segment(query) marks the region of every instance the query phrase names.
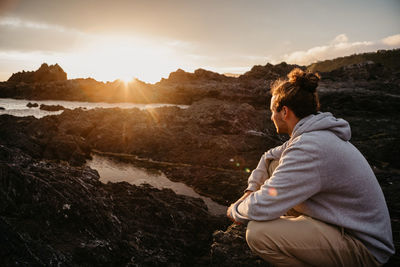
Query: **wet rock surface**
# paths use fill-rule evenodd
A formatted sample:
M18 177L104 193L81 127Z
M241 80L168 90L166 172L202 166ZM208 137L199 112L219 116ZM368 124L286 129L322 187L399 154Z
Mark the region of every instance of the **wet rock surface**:
M36 160L17 149L11 149L0 145L0 181L2 185L0 192L0 226L1 266L32 266L36 265L47 266L93 265L100 266L185 266L198 264L202 261L204 265L210 264L204 256L208 255L212 232L226 224L226 219L209 216L205 205L201 200L177 195L170 190L159 190L146 186L139 187L125 183L100 184L98 172L86 167L75 167L46 160Z

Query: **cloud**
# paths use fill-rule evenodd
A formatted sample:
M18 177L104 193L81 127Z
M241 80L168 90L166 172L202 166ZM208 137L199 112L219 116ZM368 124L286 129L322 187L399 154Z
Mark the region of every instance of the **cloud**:
M383 39L382 38L382 42L386 45L396 47L400 46L400 34L395 34L397 35L394 35L387 37Z
M17 17L2 17L4 18L0 18L0 26L12 27L19 28L40 29L47 30L53 30L61 32L66 32L70 31L73 32L77 32L77 31L63 27L58 25L53 25L44 23L34 22L36 21L23 20Z
M340 35L336 36L332 42L332 44L347 43L348 41L348 37L344 34L338 34Z
M76 30L56 25L27 20L22 19L18 17L0 17L0 50L5 51L46 51L50 52L71 51L79 43L84 43L85 38L87 35Z
M308 65L314 62L345 56L357 53L361 53L375 51L379 49L388 49L400 46L400 34L395 35L387 37L379 41L369 41L349 42L349 39L346 34L340 34L335 37L329 44L321 46L317 46L304 51L296 51L289 54L285 54L281 59L287 63L303 65Z

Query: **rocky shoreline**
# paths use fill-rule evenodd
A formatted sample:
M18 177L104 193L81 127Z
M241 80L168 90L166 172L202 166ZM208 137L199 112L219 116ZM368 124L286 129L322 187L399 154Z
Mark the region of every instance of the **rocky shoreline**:
M87 167L76 167L47 160L37 160L18 150L0 146L1 200L1 258L2 266L68 266L72 265L121 266L177 266L198 264L202 261L206 264L213 231L227 224L226 219L210 216L205 205L201 200L178 195L167 189L159 190L146 186L136 187L125 182L102 184L97 172Z
M249 171L256 166L262 153L284 141L285 137L277 136L267 108L269 83L293 65L257 66L252 72L241 78L241 85L211 73L200 71L190 76L181 71L160 84L181 92L180 99L189 99L190 108L166 107L145 110L123 109L64 110L62 114L40 118L0 115L0 203L1 257L3 265L49 265L74 266L78 265L157 266L269 266L249 251L244 239L245 227L231 226L227 218L211 216L202 200L178 195L169 190L159 190L145 186L139 187L127 183L101 184L98 173L84 165L93 152L138 166L163 171L169 179L187 184L200 194L211 198L220 204L227 205L238 198L246 186ZM391 216L396 250L400 251L400 200L397 193L400 188L400 139L397 132L400 127L397 108L400 95L400 79L395 74L372 78L366 74L380 67L367 65L353 71L359 74L341 77L333 73L321 82L319 89L322 111L328 111L349 121L352 129L352 142L366 157L373 169L385 195ZM400 262L400 257L397 253L386 266L397 266ZM261 77L271 77L267 81Z

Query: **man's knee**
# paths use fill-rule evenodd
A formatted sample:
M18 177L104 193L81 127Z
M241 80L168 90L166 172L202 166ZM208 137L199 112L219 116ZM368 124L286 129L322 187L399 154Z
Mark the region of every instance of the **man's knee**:
M303 224L307 224L306 220L303 215L299 217L287 216L286 216L274 220L268 221L256 222L258 221L250 221L248 224L246 234L246 240L249 246L253 251L258 249L267 250L269 251L279 249L279 247L286 245L290 241L295 243L298 239L298 227L302 226Z
M265 227L266 222L262 222L250 221L248 224L246 234L246 239L247 243L252 250L257 252L262 246L264 250L270 247L267 240L269 239L268 236L269 236L268 231L268 227Z
M254 222L252 221L250 221L247 226L246 235L246 241L250 247L251 248L253 244L254 240L256 240L257 236L256 229L255 230L253 226Z

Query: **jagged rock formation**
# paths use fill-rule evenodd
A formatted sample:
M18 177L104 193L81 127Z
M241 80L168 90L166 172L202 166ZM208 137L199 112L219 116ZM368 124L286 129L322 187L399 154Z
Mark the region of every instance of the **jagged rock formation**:
M246 103L263 108L268 98L271 83L278 78L283 77L295 67L307 68L303 66L291 65L284 62L276 65L268 64L264 66L258 65L239 77L230 77L202 69L198 69L193 73L189 73L180 69L170 74L169 79L163 79L155 84L148 84L137 80L128 84L118 81L103 83L90 79L82 79L66 80L66 75L58 65L48 67L45 63L37 72L26 72L15 74L6 82L0 83L0 97L4 97L43 100L44 99L101 102L169 103L178 104L189 104L210 97L242 103ZM377 80L390 86L399 84L400 78L399 66L400 50L379 51L375 53L369 53L330 60L313 64L308 67L309 70L321 72L324 79L336 82L341 81ZM41 83L31 83L35 81L41 81Z
M186 72L181 69L179 69L175 72L171 72L168 78L169 79L163 79L159 82L162 83L179 83L192 82L190 83L197 82L204 82L215 81L219 82L233 80L232 77L230 77L213 72L202 69L198 69L193 73Z
M268 63L264 66L258 65L253 66L251 70L247 72L240 76L238 77L242 80L257 80L261 79L266 80L275 80L279 78L284 77L294 68L300 68L304 69L304 67L297 65L287 64L286 62L282 62L282 63L275 65Z
M24 71L12 74L12 76L7 80L10 82L15 82L36 83L43 83L57 81L67 81L67 75L61 67L57 64L48 66L50 65L43 63L38 70L34 71L30 71L26 72Z

